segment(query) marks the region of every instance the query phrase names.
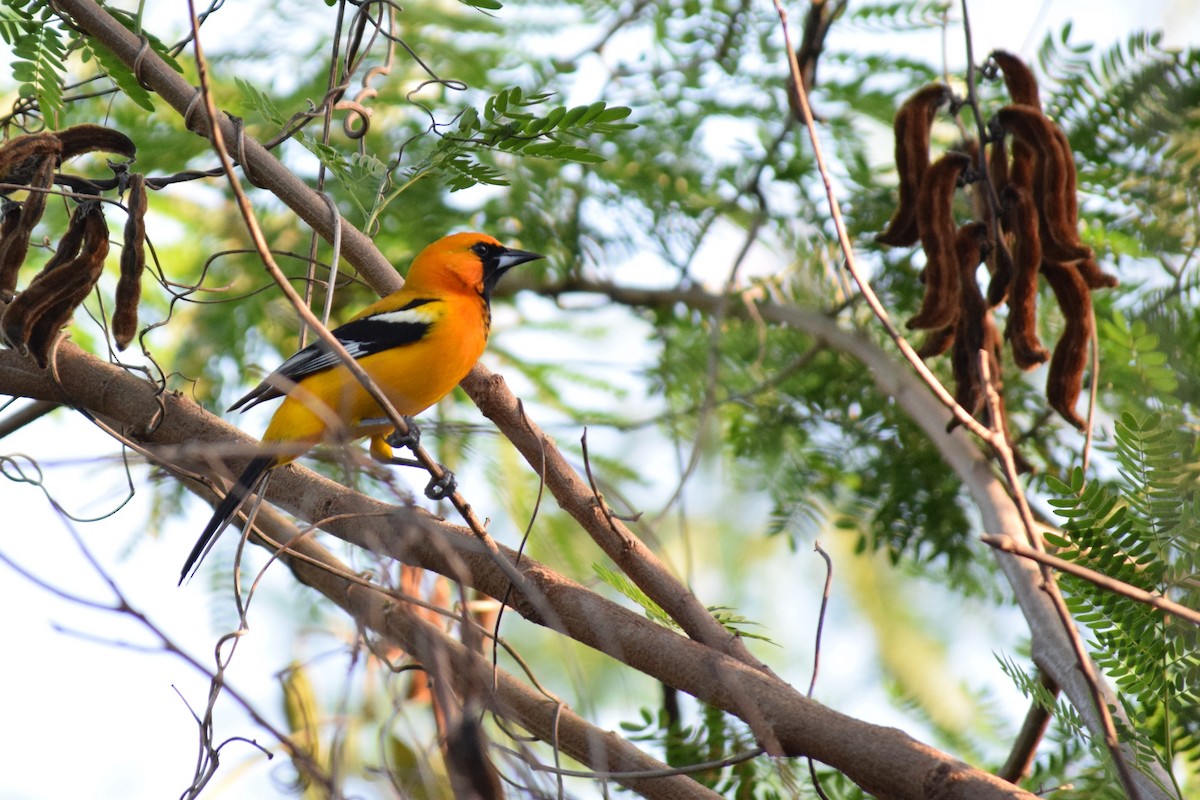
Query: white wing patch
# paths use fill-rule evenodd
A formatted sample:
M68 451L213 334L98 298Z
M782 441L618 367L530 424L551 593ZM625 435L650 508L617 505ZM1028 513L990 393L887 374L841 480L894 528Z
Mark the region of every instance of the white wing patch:
M413 323L427 325L437 321L436 303L427 303L425 305L393 311L384 312L361 318L361 320L367 320L398 324Z

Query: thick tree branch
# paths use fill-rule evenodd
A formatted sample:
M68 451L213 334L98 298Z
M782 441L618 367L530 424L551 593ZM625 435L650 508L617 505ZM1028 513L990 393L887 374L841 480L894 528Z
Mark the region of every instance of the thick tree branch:
M925 800L935 788L940 799L1033 798L1026 792L919 742L897 730L864 723L820 705L772 675L666 629L587 590L526 557L519 563L526 585L536 588L537 598L514 589L509 603L529 620L552 627L648 675L738 716L750 697L786 756L808 755L839 770L868 791L882 798ZM159 393L155 386L64 341L57 352L57 384L49 372L11 350L0 351L0 393L67 403L102 418L163 465L178 472L209 472L213 450L237 442L249 447L254 441L180 394ZM507 579L470 532L415 509L397 508L349 490L294 464L278 470L270 484L269 500L305 519L324 520L320 527L349 542L453 578L496 598L503 597L510 587ZM248 449L230 460L235 467L253 451Z
M684 775L672 774L670 766L651 757L620 736L590 724L564 704L534 690L507 671L495 667L481 654L473 651L416 613L414 606L401 602L381 587L373 587L348 578L354 571L308 537L291 546L297 555L284 553L281 557L299 581L321 593L353 617L359 625L377 632L398 648L414 656L432 673L436 664L445 667L433 674L435 679L447 681L461 700L475 700L494 713L522 726L540 740L557 746L562 752L596 772L617 774L614 780L645 797L664 800L720 797ZM261 508L255 522L277 541L290 541L299 531L273 509ZM664 773L664 777L646 778L621 777L621 773L641 773L655 771Z

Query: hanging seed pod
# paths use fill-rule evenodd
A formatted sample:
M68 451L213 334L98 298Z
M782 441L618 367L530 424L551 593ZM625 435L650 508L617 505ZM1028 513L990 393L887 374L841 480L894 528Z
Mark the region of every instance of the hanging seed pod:
M1009 95L1013 103L1031 106L1040 110L1041 106L1038 83L1032 71L1020 58L1006 51L996 50L991 53L989 57L1001 70Z
M1011 184L1006 188L1004 202L1011 206L1015 230L1013 279L1010 283L1008 301L1009 312L1005 335L1010 342L1015 363L1023 370L1031 369L1048 360L1049 354L1038 338L1036 313L1038 278L1042 258L1036 209L1029 193Z
M1010 285L1015 270L1013 256L1005 240L1002 236L995 244L989 256L989 264L992 270L991 279L988 286L987 299L989 307L996 307L1007 300Z
M1090 340L1094 334L1090 291L1084 279L1073 266L1048 261L1043 264L1042 270L1055 295L1065 320L1065 325L1050 362L1046 388L1048 403L1061 417L1079 430L1085 429L1087 423L1074 411L1082 390L1083 375L1088 361Z
M40 272L39 277L75 261L83 244L87 227L87 217L89 212L85 211L82 203L72 215L66 231L60 239L55 251L45 264ZM39 279L35 278L34 283Z
M75 311L89 295L99 279L109 250L108 230L100 207L97 203L87 215L84 243L76 260L61 270L71 275L72 279L61 294L34 325L28 340L29 349L42 368L47 365L59 333L71 320Z
M1095 259L1091 258L1075 262L1074 266L1090 289L1107 288L1113 288L1119 285L1119 280L1114 276L1103 271Z
M61 143L61 160L67 160L91 152L100 152L113 153L132 160L136 155L136 147L130 138L118 130L95 124L81 124L59 131L55 135Z
M1046 257L1058 261L1073 261L1092 257L1092 250L1081 242L1077 228L1077 208L1075 194L1075 166L1066 137L1056 125L1034 107L1021 105L1010 105L999 110L996 115L997 123L1034 151L1033 192L1039 215L1041 243Z
M910 246L918 242L919 232L916 219L919 189L924 175L930 164L929 152L932 123L938 109L952 97L949 87L942 84L930 84L917 91L901 105L894 120L895 160L899 181L899 196L897 208L884 231L876 236L876 242L893 246Z
M21 214L21 207L18 203L6 200L0 206L0 302L7 302L12 298L15 288L20 267L24 257L23 252L20 261L15 258L9 260L8 253L20 224Z
M925 360L943 355L952 348L955 338L956 326L952 324L929 332L917 351L918 356Z
M1006 137L1002 133L989 144L987 164L989 180L998 196L1010 182L1009 161L1009 156ZM999 217L1001 230L1005 232L1011 231L1012 226L1011 221L1001 210ZM1031 163L1032 153L1025 147L1025 154ZM1032 174L1030 162L1027 180L1031 180Z
M989 235L988 226L982 222L970 222L958 228L955 241L955 248L960 279L960 310L956 321L951 363L955 386L955 400L973 416L977 416L985 398L982 376L978 366L978 352L986 347L985 329L991 320L987 305L978 285L976 274L983 257L983 249ZM957 419L952 419L947 428L950 432L958 423ZM992 374L996 374L999 366L997 361L992 367Z
M128 213L124 231L124 242L120 260L120 276L116 291L115 308L112 319L113 336L118 349L124 351L136 335L138 320L138 307L141 291L141 281L145 266L145 217L147 198L144 175L136 173L131 176L127 203Z
M53 183L55 163L53 158L47 157L41 160L29 182L30 190L26 199L21 203L19 212L14 212L16 216L15 222L0 242L0 299L9 298L15 289L20 268L27 256L33 230L41 218L46 206L48 192L39 190L49 190Z
M909 328L938 329L954 323L959 309L959 268L955 250L956 226L953 213L953 200L959 176L970 165L970 157L964 153L951 151L945 154L927 170L921 184L917 203L918 225L922 246L926 256L925 288L921 310L907 322Z
M14 184L12 188L0 188L0 194L6 195L20 187L30 185L42 185L37 176L41 175L43 163L48 159L54 166L59 159L63 145L53 133L40 133L14 137L0 148L0 184Z
M69 320L75 309L87 296L99 278L108 249L108 231L98 202L86 202L77 207L70 227L82 230L82 242L77 247L77 256L51 269L42 271L5 309L0 324L5 339L11 346L25 352L30 350L44 367L56 334Z

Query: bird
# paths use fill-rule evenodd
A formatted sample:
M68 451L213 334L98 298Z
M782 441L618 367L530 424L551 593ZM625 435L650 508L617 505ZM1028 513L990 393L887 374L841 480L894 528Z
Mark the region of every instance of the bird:
M365 371L402 416L415 416L443 398L467 375L484 351L491 327L490 299L499 279L513 267L545 257L540 254L507 247L488 234L471 232L450 234L425 247L412 262L404 287L368 306L331 332ZM242 411L283 396L261 439L271 452L253 457L212 515L183 566L179 584L193 574L222 531L231 522L248 496L260 487L272 469L291 462L317 444L334 436L345 439L370 437L372 455L387 461L394 445L415 447L416 436L399 437L381 408L330 348L318 340L295 353L229 409Z

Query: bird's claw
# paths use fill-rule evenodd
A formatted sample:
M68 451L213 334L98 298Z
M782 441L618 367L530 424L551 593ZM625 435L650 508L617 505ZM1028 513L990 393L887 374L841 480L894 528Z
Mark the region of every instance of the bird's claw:
M434 501L440 501L445 499L454 494L457 488L457 480L453 472L441 466L441 477L431 477L424 493L427 498Z
M395 430L385 438L386 443L390 446L396 449L404 449L406 448L415 452L420 445L421 433L419 427L411 417L403 417L407 428L406 432L402 434L399 430Z

